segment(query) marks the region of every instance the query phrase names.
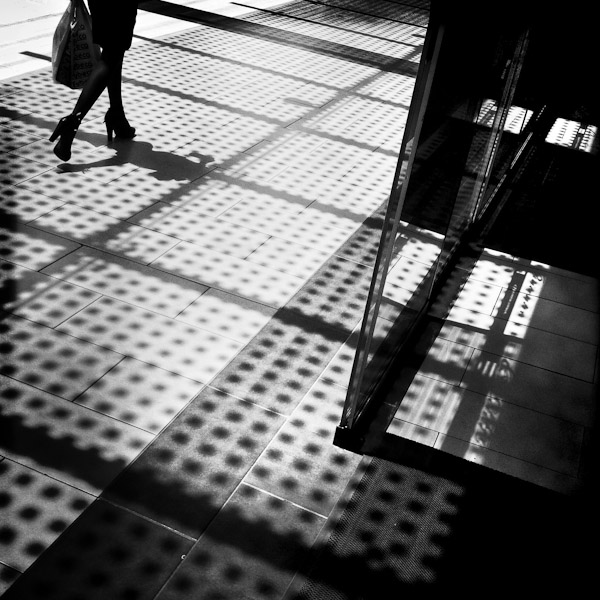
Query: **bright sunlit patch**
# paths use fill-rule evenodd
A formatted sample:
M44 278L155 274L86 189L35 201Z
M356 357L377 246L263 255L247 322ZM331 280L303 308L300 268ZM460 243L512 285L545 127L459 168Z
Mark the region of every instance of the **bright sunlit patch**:
M502 300L503 308L501 309L503 313L503 318L508 318L504 331L505 335L515 338L522 339L524 338L532 320L537 305L539 300L539 296L544 283L544 277L538 274L524 273L520 286L512 286L506 290L505 296Z
M504 401L490 392L486 397L477 422L469 442L471 444L483 447L488 447L492 438L502 411Z
M522 131L529 121L533 113L533 111L514 105L509 108L504 127L504 131L517 134ZM497 109L497 102L491 99L487 99L482 103L477 120L478 124L491 127L495 118Z
M558 117L546 138L546 142L587 152L592 152L593 144L597 136L597 127L592 125L586 125L579 122Z

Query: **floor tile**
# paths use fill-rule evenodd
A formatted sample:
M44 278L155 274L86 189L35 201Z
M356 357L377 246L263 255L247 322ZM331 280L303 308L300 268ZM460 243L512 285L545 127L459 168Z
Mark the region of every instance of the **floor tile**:
M600 284L598 280L572 273L562 273L553 268L547 269L538 269L533 265L529 264L523 268L525 272L524 286L531 288L535 282L536 295L547 300L590 311L598 312L600 303ZM520 262L515 263L520 267Z
M462 287L458 296L455 301L455 305L463 309L488 315L493 314L495 307L504 291L500 287L469 278Z
M279 310L264 328L255 342L243 348L226 370L218 375L211 383L217 388L285 415L290 414L320 375L325 367L346 339L346 334L319 321L305 318L296 312L284 308Z
M6 458L0 464L0 477L1 487L4 491L0 493L1 503L0 512L3 532L0 544L0 561L6 565L21 572L27 569L64 531L94 500L92 496Z
M40 174L50 169L50 166L28 158L11 153L0 155L0 184L5 185L15 185L25 180Z
M1 373L10 377L69 400L76 397L121 360L122 355L99 346L64 334L58 331L15 316L6 316L2 322L2 334L4 361L0 368Z
M366 97L362 95L349 95L336 102L330 103L327 108L313 120L307 118L306 127L337 136L353 144L369 147L373 150L379 147L386 138L394 135L401 141L408 110L378 99Z
M58 172L68 174L82 174L100 184L111 185L120 177L125 176L134 171L136 167L124 159L123 155L126 151L125 147L133 142L128 139L118 139L106 146L106 135L86 132L87 124L83 124L73 144L73 154L71 160L67 163L60 163L57 168Z
M120 219L126 219L153 204L147 197L130 188L121 187L115 183L107 185L87 175L87 171L79 171L70 167L70 170L60 170L50 171L27 180L19 185L17 189L24 188L43 194L57 200L68 201L79 206Z
M8 222L0 226L0 253L2 258L27 268L37 270L44 267L79 247L78 243L39 229L26 225Z
M193 244L182 242L153 262L152 266L205 285L223 290L275 308L283 305L301 287L303 280L297 277L235 257L224 254Z
M484 253L473 266L469 260L468 271L468 276L470 279L505 288L509 287L517 269L513 257L498 257L492 254Z
M284 272L306 280L324 263L329 256L329 252L323 250L294 243L275 237L270 237L247 257L248 261Z
M322 378L335 384L340 387L347 388L349 384L356 353L356 348L360 327L358 326L350 335L347 340L336 353L324 370L321 376Z
M109 254L92 249L83 247L49 266L43 272L57 279L67 281L92 291L124 301L169 317L175 317L209 288L189 281L181 279L164 272Z
M289 127L299 122L314 110L311 105L305 105L303 101L295 102L288 96L287 97L272 99L267 97L268 103L260 108L272 119L275 119L281 127Z
M470 359L474 351L471 347L445 339L440 336L434 342L426 357L420 367L420 373L425 376L444 382L451 384L459 384L463 377Z
M2 448L0 452L6 457L86 492L97 495L153 440L153 435L105 416L63 399L2 376L0 381L1 391L0 401L5 425L9 427L11 435L1 440Z
M330 327L334 327L342 331L349 333L353 330L363 316L372 270L353 261L333 256L317 272L288 303L286 307L297 311L302 315Z
M378 150L370 153L366 156L361 156L360 159L351 171L343 175L345 182L351 184L360 185L370 192L381 193L389 192L393 186L394 176L398 163L398 156L394 153L387 153Z
M113 160L121 164L134 165L134 169L120 175L114 179L120 186L133 188L154 200L161 200L163 196L178 189L182 186L198 179L213 169L214 165L207 164L207 158L203 156L185 156L172 151L154 150L152 144L146 141L137 141L126 146L121 142L122 146L115 146L117 153Z
M487 448L461 440L440 434L435 446L443 449L443 451L512 476L569 496L577 495L581 492L582 482L575 477L516 458L502 452L496 452Z
M281 174L288 167L287 163L271 159L270 157L257 157L247 153L238 157L232 164L223 165L223 169L225 174L238 180L241 184L256 185L265 185L272 179Z
M104 297L59 326L60 331L111 349L119 353L160 367L196 381L205 383L225 367L241 348L241 343L114 299Z
M234 494L178 568L171 579L158 596L157 600L180 600L197 598L199 589L204 598L245 598L278 599L282 597L297 570L303 565L309 550L323 526L325 519L290 503L243 484Z
M440 332L440 338L449 339L456 339L469 346L537 367L591 382L594 375L594 363L598 346L530 327L524 328L510 322L457 308L451 310L448 320Z
M370 82L360 86L360 94L383 101L389 102L393 102L409 107L416 79L414 76L401 73L385 72L381 72Z
M200 245L214 251L244 258L269 239L267 235L242 226L232 228L230 224L213 217L205 216L184 207L175 207L169 204L157 203L150 208L133 217L130 221L152 230Z
M3 186L0 190L0 208L7 216L19 219L24 223L31 221L40 216L64 204L64 200L50 198L40 193L32 191L20 186Z
M7 153L38 140L39 138L28 133L17 129L4 126L0 126L0 152Z
M163 196L162 200L174 206L183 207L207 216L218 216L239 201L247 191L247 187L241 184L234 177L228 176L219 170L215 170L187 185L182 187L174 193Z
M276 309L215 289L210 289L177 316L177 320L188 323L192 325L241 342L249 342L275 314Z
M491 395L485 396L439 382L432 384L430 379L420 386L419 397L410 405L407 401L401 404L396 416L401 419L501 453L573 476L577 475L579 457L583 436L583 427L506 402Z
M594 384L504 357L484 352L476 351L473 356L460 386L481 394L491 394L501 400L584 426L591 425L594 419L596 394Z
M33 135L38 138L48 139L54 128L57 121L42 117L37 113L34 114L32 109L28 109L27 107L22 105L17 106L7 106L3 98L0 102L0 124L12 128L12 123L17 122L20 131Z
M460 408L464 392L459 388L446 381L432 378L421 371L416 375L402 399L390 397L386 401L399 403L395 416L396 418L421 427L438 432L445 432L451 427L455 417Z
M266 186L262 186L262 190L247 192L240 196L239 202L234 205L221 215L226 221L240 224L245 221L258 230L268 231L280 223L284 223L298 216L309 203L308 201L301 201L296 197L288 197L271 193ZM262 227L258 227L254 224L262 221Z
M108 500L197 539L235 489L283 422L282 416L208 387L202 390L133 465L105 491L104 495Z
M332 438L341 419L347 392L345 388L337 385L325 379L319 378L291 414L289 421L299 428L304 428L321 436Z
M76 598L84 590L85 597L90 600L131 597L146 600L154 598L171 573L191 547L191 542L174 532L101 500L97 500L85 512L61 537L58 543L53 545L29 569L26 577L18 578L5 595L6 600L15 600L41 598L40 594L56 593L65 598Z
M105 251L145 263L150 262L177 244L177 239L172 237L137 226L94 211L70 204L66 204L32 222L33 226L48 232L54 232L71 240Z
M393 418L385 431L391 435L417 442L426 446L433 447L440 434L436 431L423 426L408 422L398 418Z
M39 115L54 122L69 112L67 107L72 104L78 95L76 91L54 85L45 73L48 85L42 85L43 95L40 91L41 78L35 74L30 74L18 79L19 93L12 95L3 98L3 104L9 108L24 109L34 114Z
M331 206L317 200L309 205L301 214L304 219L321 222L322 226L337 229L344 231L349 235L353 233L365 221L365 215L360 214L356 215L348 211L332 210Z
M93 161L94 153L98 150L97 146L85 139L80 131L73 143L71 161L66 166L63 161L54 154L53 148L57 142L50 143L47 139L38 139L20 147L12 151L12 154L23 158L32 160L44 165L51 167L70 170L79 168L81 164L86 164Z
M298 214L282 208L275 210L257 206L243 212L235 207L225 212L221 218L235 226L244 224L257 231L299 244L324 250L331 253L338 249L352 231L357 228L358 224L353 224L351 231L338 228L325 221L318 211L307 209Z
M99 295L87 289L60 280L38 272L27 269L0 259L0 280L2 287L2 309L35 322L52 328L73 315L99 297Z
M320 146L324 142L324 137L312 132L297 131L289 129L284 129L252 147L247 151L247 155L253 157L254 159L267 158L274 162L278 162L285 165L294 165L303 159ZM295 192L295 188L291 189Z
M318 172L325 176L340 180L347 176L356 165L361 165L362 181L360 178L355 180L348 179L347 181L356 184L364 185L364 179L369 172L368 168L363 168L371 156L373 150L337 139L329 139L326 135L322 135L323 142L306 156L295 162L295 166L309 173ZM398 159L395 158L392 170L392 176Z
M152 365L127 357L117 365L76 399L76 403L144 430L155 434L159 433L202 388L202 384Z
M361 456L335 446L331 442L333 433L325 434L312 431L310 427L311 423L299 418L295 419L290 418L273 439L245 478L244 482L323 516L328 516L360 461Z
M16 580L21 574L21 572L10 567L4 564L0 560L0 594L3 595L8 589Z
M597 344L600 321L598 311L594 312L541 298L529 293L520 292L514 299L514 306L509 315L512 326L510 330L513 335L527 335L526 329L533 328L592 344Z
M401 232L397 235L396 246L400 255L405 258L429 265L433 265L438 258L442 250L443 242L442 237L432 232L425 232L406 224Z
M386 277L385 285L383 294L386 299L395 303L406 306L414 295L423 279L431 268L431 264L424 263L412 260L406 257L402 256L393 266L389 271Z
M318 202L334 214L349 215L369 216L387 200L388 194L379 194L369 193L360 185L353 185L325 175L319 172L312 173L308 178L305 171L297 167L292 160L290 165L283 171L268 181L268 187L277 192L286 192L296 197Z
M201 135L197 135L196 139L181 147L179 151L185 156L202 156L207 158L207 164L212 167L224 167L236 163L240 154L259 143L264 139L278 130L279 123L246 116L237 116L226 123L218 123L212 126L202 127Z

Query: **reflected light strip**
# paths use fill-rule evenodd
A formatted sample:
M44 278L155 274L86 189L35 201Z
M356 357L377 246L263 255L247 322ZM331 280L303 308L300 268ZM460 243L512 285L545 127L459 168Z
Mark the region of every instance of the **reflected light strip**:
M597 127L592 125L585 125L579 122L562 118L558 118L550 130L545 141L552 144L575 149L590 153L594 145L594 142L597 136Z
M504 130L518 135L525 127L531 118L533 111L518 106L512 105L509 109L504 128ZM493 125L494 118L497 108L497 102L491 99L487 99L483 101L477 120L477 124L489 127Z

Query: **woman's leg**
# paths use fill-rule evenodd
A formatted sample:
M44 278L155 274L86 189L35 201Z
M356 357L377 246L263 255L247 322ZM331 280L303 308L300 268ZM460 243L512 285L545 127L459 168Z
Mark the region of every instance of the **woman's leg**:
M123 106L122 91L122 69L124 57L124 51L114 54L111 58L110 67L107 84L107 89L110 102L110 108L105 117L108 139L112 140L113 130L118 137L125 138L133 138L135 135L135 128L130 125L126 119Z
M78 116L80 121L82 120L93 106L107 86L110 76L111 64L105 60L105 52L103 51L100 59L96 64L82 90L72 113Z
M122 95L122 69L124 56L124 52L113 58L107 81L107 89L109 97L111 111L115 114L124 114Z
M120 77L124 51L118 50L108 50L104 49L99 60L93 69L81 92L71 115L61 119L50 139L52 141L60 136L59 140L54 149L54 153L62 160L66 161L70 159L72 143L81 122L110 83L114 95L115 85L114 81L115 73ZM119 82L117 98L120 98L120 84Z

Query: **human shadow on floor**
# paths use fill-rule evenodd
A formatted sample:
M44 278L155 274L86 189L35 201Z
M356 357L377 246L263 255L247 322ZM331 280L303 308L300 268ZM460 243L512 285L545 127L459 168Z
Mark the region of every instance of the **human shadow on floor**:
M82 172L96 169L129 164L136 168L152 171L152 176L159 181L184 181L189 182L195 180L214 168L215 162L214 156L193 152L185 156L171 151L155 150L152 143L145 141L116 139L109 147L115 149L115 154L109 157L83 163L74 162L61 164L58 169L64 172Z

